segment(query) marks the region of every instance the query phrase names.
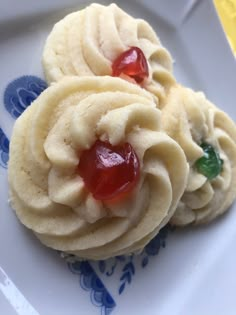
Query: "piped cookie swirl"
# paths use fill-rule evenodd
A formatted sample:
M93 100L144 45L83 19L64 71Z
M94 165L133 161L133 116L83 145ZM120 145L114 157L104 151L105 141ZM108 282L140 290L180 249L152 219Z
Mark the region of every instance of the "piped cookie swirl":
M121 79L109 77L68 77L53 85L41 94L16 122L13 132L10 148L9 177L11 204L22 223L34 231L37 237L46 245L52 248L75 254L82 258L101 259L122 254L132 253L143 248L168 221L173 214L186 185L188 167L184 153L177 143L161 131L161 113L150 94L138 86ZM84 152L89 152L98 141L103 144L109 144L109 155L99 155L105 167L111 152L115 151L115 166L123 167L123 161L126 157L119 152L128 142L138 160L139 173L132 187L124 193L111 198L101 198L92 191L83 178L80 165ZM133 164L134 155L129 157ZM101 181L97 181L100 188Z

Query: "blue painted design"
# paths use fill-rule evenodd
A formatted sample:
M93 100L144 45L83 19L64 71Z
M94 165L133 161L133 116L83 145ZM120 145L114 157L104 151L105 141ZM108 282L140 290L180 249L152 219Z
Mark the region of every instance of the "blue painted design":
M120 281L118 289L118 293L121 294L123 293L127 285L131 283L133 278L135 274L135 269L139 264L143 269L147 266L149 262L151 257L156 256L159 252L161 248L165 248L166 244L166 239L169 233L174 228L168 225L163 228L160 231L146 246L140 254L138 255L124 256L126 255L117 256L108 260L102 260L98 262L98 269L100 273L107 276L107 277L111 277L117 271L117 267L121 265L121 275L119 279Z
M31 76L27 75L18 78L13 81L9 83L4 93L4 104L6 109L11 115L15 119L19 117L23 112L41 93L41 92L47 88L46 82L35 76Z
M7 164L9 157L9 141L5 134L4 133L0 127L0 164L3 168L7 168Z
M105 287L103 283L99 278L94 270L88 261L68 261L68 266L71 271L76 274L80 274L80 284L83 289L90 292L90 298L92 303L97 306L101 308L101 315L109 315L116 305L115 301Z
M110 277L121 270L121 276L119 277L119 281L118 292L120 296L125 290L127 286L131 284L137 268L139 264L144 269L149 263L150 258L156 256L159 252L161 248L165 248L166 244L166 239L169 233L174 228L168 225L161 229L159 233L150 241L139 255L133 255L127 256L123 255L114 257L107 260L102 260L97 262L98 272L105 276ZM91 287L87 281L85 286L83 281L81 284L83 288ZM76 261L76 257L69 255L74 261ZM117 267L120 265L121 269ZM67 261L68 259L69 256L67 256Z
M142 262L141 263L143 268L146 267L147 263L148 265L148 256L145 256L142 258Z
M130 261L123 267L122 272L123 273L121 277L120 278L121 284L118 291L120 295L123 292L127 283L130 284L132 280L132 278L135 274L135 269L133 261L132 262L134 255L130 256Z
M106 264L104 260L102 260L98 262L99 269L101 273L104 273L106 268Z
M147 244L142 253L142 257L141 266L144 268L148 265L150 256L156 256L161 248L165 248L166 244L166 239L170 230L172 229L170 225L166 225L165 227L161 229L159 233Z
M105 276L109 276L109 277L113 275L117 265L117 261L118 261L116 257L112 258L108 261L110 262L108 269L105 274L107 275Z

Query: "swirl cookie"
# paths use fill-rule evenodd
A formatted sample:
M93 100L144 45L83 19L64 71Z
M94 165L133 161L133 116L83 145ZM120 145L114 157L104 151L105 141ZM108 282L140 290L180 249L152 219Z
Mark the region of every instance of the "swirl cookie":
M46 78L49 83L58 81L65 76L69 75L86 76L102 76L106 75L121 76L121 77L139 84L162 100L168 89L175 81L172 72L172 59L168 51L162 45L159 39L149 24L145 21L141 19L135 19L126 13L114 4L107 6L97 4L93 4L82 10L68 15L56 24L47 39L43 54L43 65Z
M236 127L233 121L222 111L207 100L203 93L199 92L197 93L189 89L180 86L176 86L171 89L166 101L163 111L163 128L172 138L178 142L185 152L190 168L188 183L184 194L172 219L172 223L179 225L185 225L191 223L207 223L226 211L235 199L236 195Z
M160 112L149 93L137 86L119 78L114 78L109 77L68 77L53 85L41 94L16 122L11 141L9 166L10 202L21 222L34 232L43 243L52 248L75 254L82 258L95 259L103 259L113 256L135 252L143 248L147 243L171 217L186 186L188 167L184 153L177 143L160 130Z

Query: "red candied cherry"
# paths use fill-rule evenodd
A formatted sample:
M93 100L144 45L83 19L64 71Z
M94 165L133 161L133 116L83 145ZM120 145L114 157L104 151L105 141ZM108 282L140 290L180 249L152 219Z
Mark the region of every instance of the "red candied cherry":
M147 61L141 49L137 47L131 47L130 49L124 52L116 58L112 65L112 76L121 76L119 75L124 74L134 79L139 85L147 76L148 78L149 73Z
M92 194L95 199L102 200L109 200L120 199L130 192L138 182L140 171L139 160L133 148L128 142L121 145L113 146L108 142L97 140L91 148L82 152L80 156L80 161L78 167L79 174L83 179L85 186Z

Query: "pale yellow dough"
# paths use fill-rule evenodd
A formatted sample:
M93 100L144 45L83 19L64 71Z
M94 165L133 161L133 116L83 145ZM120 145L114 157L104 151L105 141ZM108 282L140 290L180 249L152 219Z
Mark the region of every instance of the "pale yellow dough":
M162 114L163 129L175 140L180 144L186 155L190 168L188 183L184 194L171 221L175 225L186 225L192 223L207 223L223 213L230 207L236 196L236 126L229 116L208 101L203 93L199 92L195 92L190 89L178 86L171 89L166 101ZM197 159L204 155L200 145L203 142L211 144L218 152L223 162L223 167L222 171L217 177L210 181L204 176L198 173L194 165Z
M188 167L184 153L177 143L160 130L161 113L149 93L137 86L121 79L103 76L105 77L68 77L54 84L42 93L15 123L10 146L9 174L10 202L21 222L34 232L39 239L47 246L77 255L81 258L92 259L103 259L117 255L130 253L142 249L158 232L162 226L168 222L174 211L186 186ZM126 199L115 204L95 200L91 194L85 191L83 181L77 171L80 153L84 149L91 147L97 138L109 141L114 145L128 141L133 146L140 160L141 176L136 188Z
M149 76L143 84L143 87L156 95L158 100L162 101L168 89L175 81L172 71L172 59L170 53L162 45L159 39L149 24L145 21L141 19L136 19L126 13L114 4L107 6L96 4L92 4L84 9L70 14L56 24L47 39L43 54L43 65L46 78L49 83L58 81L66 75L91 76L97 75L99 76L112 74L112 62L123 52L134 46L139 47L143 52L147 60L149 68Z

